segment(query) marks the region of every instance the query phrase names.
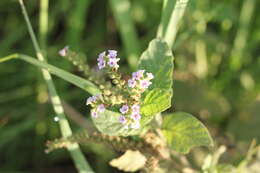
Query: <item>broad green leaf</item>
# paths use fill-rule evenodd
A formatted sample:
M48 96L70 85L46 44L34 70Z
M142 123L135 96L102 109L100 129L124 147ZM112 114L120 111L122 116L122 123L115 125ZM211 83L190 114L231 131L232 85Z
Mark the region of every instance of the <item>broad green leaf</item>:
M146 96L143 101L143 103L141 107L142 123L142 124L146 124L153 118L153 114L154 115L165 110L171 105L171 100L170 102L169 97L171 97L172 93L170 90L164 91L166 90L161 90L157 88L148 92Z
M119 113L108 110L104 110L106 111L104 113L100 113L98 117L96 118L92 118L93 121L98 130L103 133L112 136L125 136L134 135L138 134L141 130L142 129L133 129L129 128L127 129L119 122L119 118L120 114Z
M147 159L146 158L145 156L138 151L127 150L123 155L116 159L112 159L114 160L110 161L110 165L126 172L134 172L144 167Z
M165 136L170 147L175 150L182 153L188 153L193 147L202 146L211 146L213 145L213 141L207 129L200 121L190 114L183 112L177 112L168 115L164 118L162 128L164 136Z
M154 77L152 84L147 91L143 94L142 101L142 106L141 111L143 116L142 120L142 124L147 124L156 114L166 110L171 106L172 89L173 79L173 56L171 50L165 41L158 39L153 39L150 43L147 50L141 56L139 64L138 69L143 69L149 72L153 73Z
M171 50L165 41L159 39L155 39L150 42L150 43L147 50L142 54L140 60L139 64L138 69L143 69L154 74L154 78L152 81L153 84L149 87L149 90L156 88L168 90L172 90L173 76L173 56Z
M36 59L26 55L19 55L20 58L25 61L38 67L46 69L51 73L79 87L93 95L100 93L99 89L92 83L91 82L73 74L63 70L54 66L41 61L37 60Z

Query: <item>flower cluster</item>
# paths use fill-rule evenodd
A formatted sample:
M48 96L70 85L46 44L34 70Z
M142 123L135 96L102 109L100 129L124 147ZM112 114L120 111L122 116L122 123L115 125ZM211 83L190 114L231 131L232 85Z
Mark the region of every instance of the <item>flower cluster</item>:
M139 70L137 71L132 73L132 78L128 80L128 87L134 89L139 90L141 93L145 91L145 89L146 89L153 83L149 81L154 78L153 74L148 72L146 72L146 77L144 76L145 70Z
M123 105L120 109L121 114L119 118L119 122L125 126L125 128L129 128L129 127L134 129L138 129L140 126L140 121L141 117L140 110L140 106L137 104L135 104L130 107L127 105Z
M99 93L98 95L92 96L87 99L86 104L87 105L91 105L91 106L95 108L93 110L92 108L91 115L92 117L97 118L99 115L99 113L103 113L105 110L105 106L102 102L102 97Z
M105 51L99 54L97 61L98 61L98 68L101 69L105 68L106 66L107 65L112 68L118 69L119 65L117 63L120 59L121 58L117 58L117 51L113 50L108 50L108 54L107 56Z
M106 51L100 53L97 59L99 69L103 69L107 66L111 68L107 71L112 82L115 84L113 89L110 90L109 94L106 94L105 90L102 91L103 97L99 95L89 97L86 104L93 107L91 114L93 118L97 118L101 113L105 111L106 107L111 107L115 106L115 107L119 108L120 115L118 121L126 128L136 129L140 128L140 121L142 117L140 111L140 101L141 95L152 83L151 81L154 77L152 73L146 72L142 69L132 73L132 77L127 81L121 78L122 76L117 70L120 66L116 63L120 60L117 56L117 51L113 50L108 50L106 55ZM122 96L122 102L118 102L114 101L116 97L114 96Z

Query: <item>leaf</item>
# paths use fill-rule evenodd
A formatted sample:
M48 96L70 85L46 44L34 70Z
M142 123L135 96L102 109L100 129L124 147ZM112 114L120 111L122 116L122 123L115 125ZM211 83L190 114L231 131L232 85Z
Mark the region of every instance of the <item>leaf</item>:
M152 116L157 114L157 113L165 111L169 106L170 108L171 103L169 99L170 96L171 98L172 92L170 91L166 91L156 88L149 92L146 96L141 107L142 121L141 125L142 124L146 124L154 117Z
M116 159L112 159L114 160L110 161L110 165L124 171L129 172L134 172L144 167L145 164L147 159L145 159L147 158L138 151L127 150L122 156Z
M171 106L172 89L173 79L173 56L171 50L168 46L166 42L160 39L155 39L150 42L147 50L141 56L138 68L143 69L149 72L153 73L154 77L152 84L149 88L147 92L145 92L142 98L142 106L141 111L144 118L142 120L143 124L147 124L156 114L166 110Z
M132 129L130 128L126 129L119 121L119 119L120 113L114 112L109 110L105 110L105 112L98 114L100 115L96 118L91 117L93 121L98 130L103 133L112 136L124 136L135 135L139 133L140 133L141 129Z
M206 127L197 119L193 116L187 113L183 112L178 112L170 114L164 118L162 128L164 136L165 136L170 147L175 150L182 153L187 153L189 152L191 148L199 146L213 146L213 141Z
M138 69L144 69L148 72L149 72L153 73L154 77L152 81L153 83L149 89L150 90L157 88L161 89L170 90L172 89L173 77L173 56L171 50L168 46L166 42L160 39L155 39L150 42L150 43L147 50L142 54L140 60L139 64Z
M36 59L26 55L19 55L20 58L25 61L29 63L38 67L46 69L51 73L79 87L93 95L100 93L99 89L92 83L91 82L73 74L63 70L54 66L41 61L37 60Z

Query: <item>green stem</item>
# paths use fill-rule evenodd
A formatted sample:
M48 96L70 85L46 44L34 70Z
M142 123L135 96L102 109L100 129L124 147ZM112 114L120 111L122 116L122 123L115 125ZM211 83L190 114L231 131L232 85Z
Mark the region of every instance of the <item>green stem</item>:
M63 137L67 137L72 135L72 132L69 123L64 114L64 110L61 104L61 101L57 93L50 74L46 69L42 69L43 76L45 80L48 87L51 98L52 104L55 112L59 118L59 123L61 132ZM80 149L78 144L74 143L68 147L68 149L77 168L80 173L93 173L93 172L89 165ZM26 10L24 5L23 0L19 0L20 5L28 28L29 33L33 43L34 48L36 52L37 58L41 61L45 62L46 61L41 51L37 41L33 30Z
M255 4L256 1L254 0L245 0L242 7L239 20L239 25L238 29L234 42L234 46L231 52L231 56L230 67L232 70L236 71L240 69L243 63L243 53L247 43L248 34L249 32L250 24L253 14L254 9L256 5Z
M18 58L18 54L12 54L10 55L9 55L0 59L0 63L2 63L8 61L12 59Z
M39 38L41 47L44 52L46 51L47 45L46 47L47 43L47 39L48 27L48 8L49 0L40 0L40 10L39 27L39 36L40 36Z
M158 29L157 36L157 37L161 37L168 43L169 47L172 47L176 37L177 32L179 27L180 19L182 18L189 0L177 0L174 7L174 5L173 0L164 0L163 10L161 22Z
M137 33L132 19L130 13L130 2L127 0L110 0L110 5L112 9L116 22L120 30L120 34L128 57L128 62L131 68L134 69L137 67L140 48L139 42L137 37Z

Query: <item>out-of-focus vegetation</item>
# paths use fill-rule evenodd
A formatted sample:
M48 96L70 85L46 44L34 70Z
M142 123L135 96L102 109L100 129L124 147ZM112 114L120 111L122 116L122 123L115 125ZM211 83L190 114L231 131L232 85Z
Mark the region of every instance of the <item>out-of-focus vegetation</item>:
M237 166L246 157L249 146L253 138L260 139L260 54L259 50L260 40L260 16L257 7L260 6L260 1L254 0L226 0L212 1L208 0L200 1L190 0L174 44L172 48L175 58L173 110L186 111L195 115L204 122L214 137L216 148L222 145L226 146L226 151L219 162ZM81 53L85 61L89 63L91 68L95 68L97 54L106 49L117 49L120 53L122 67L128 72L147 45L150 40L155 37L161 17L162 1L158 0L112 0L108 1L104 0L95 1L91 0L64 1L60 0L49 2L48 22L40 28L39 17L40 1L25 0L25 2L35 31L37 31L41 45L45 48L44 52L48 58L48 62L78 75L83 75L66 60L59 57L57 52L67 44L74 50ZM0 172L72 172L76 171L69 157L65 151L59 150L49 154L44 153L46 140L60 137L58 124L54 120L55 115L51 107L46 86L38 69L21 61L17 60L0 65ZM14 1L0 0L0 57L17 52L35 55L18 2ZM85 100L88 95L83 91L60 79L53 77L58 92L65 103L66 111L72 125L73 130L77 131L89 123L89 111L85 105ZM90 144L83 147L84 153L87 153L87 159L95 171L102 173L119 171L109 166L108 162L118 154L102 145ZM187 157L192 166L199 169L204 161L204 170L210 169L210 158L217 158L223 151L223 147L215 151L206 151L202 148L193 150ZM260 171L259 161L249 169ZM130 16L124 16L130 6ZM130 21L135 25L134 29Z

